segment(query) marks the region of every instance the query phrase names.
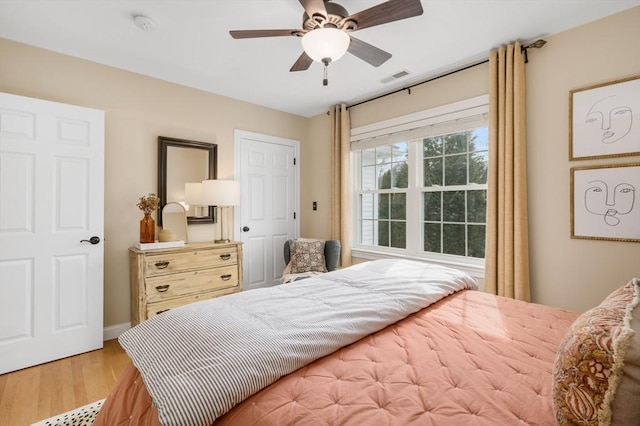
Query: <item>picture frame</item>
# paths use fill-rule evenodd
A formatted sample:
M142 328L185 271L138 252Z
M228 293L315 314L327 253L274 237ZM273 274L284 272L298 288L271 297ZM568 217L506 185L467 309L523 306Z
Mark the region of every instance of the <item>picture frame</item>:
M582 239L640 242L640 163L606 165L571 168L571 238Z
M569 91L569 160L595 159L628 156L640 155L640 75Z

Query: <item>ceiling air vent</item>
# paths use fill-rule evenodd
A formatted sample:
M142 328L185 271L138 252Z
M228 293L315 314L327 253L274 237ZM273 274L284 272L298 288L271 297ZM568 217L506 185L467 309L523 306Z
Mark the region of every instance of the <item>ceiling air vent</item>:
M390 82L401 78L406 76L410 73L409 72L405 70L403 70L381 80L382 83L385 84Z

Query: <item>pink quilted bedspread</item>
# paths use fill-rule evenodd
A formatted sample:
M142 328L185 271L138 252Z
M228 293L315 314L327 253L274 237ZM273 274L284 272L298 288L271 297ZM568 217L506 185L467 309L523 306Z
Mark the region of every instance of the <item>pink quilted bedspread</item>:
M476 291L461 291L382 330L292 373L247 399L216 421L215 425L438 425L555 425L551 399L551 376L556 349L566 330L579 314L545 306L525 303ZM136 372L130 372L128 379L123 378L103 407L96 424L158 424L157 413L150 406L150 399Z

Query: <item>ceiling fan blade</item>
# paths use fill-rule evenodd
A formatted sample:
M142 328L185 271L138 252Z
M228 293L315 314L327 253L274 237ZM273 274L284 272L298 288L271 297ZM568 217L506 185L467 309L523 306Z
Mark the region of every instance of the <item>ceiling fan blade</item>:
M345 19L355 21L357 25L357 30L391 22L421 15L423 10L420 0L390 0L380 4L356 13Z
M229 31L230 35L235 39L255 38L266 37L293 36L305 33L307 31L296 29L275 29L273 30L233 30Z
M309 68L313 61L304 51L303 52L293 65L290 70L290 72L301 71L307 70Z
M328 15L325 5L323 0L299 0L305 11L310 18L312 18L316 15L321 15L326 19Z
M351 36L351 41L349 45L348 52L370 64L377 68L393 56L391 54L374 46L355 38Z

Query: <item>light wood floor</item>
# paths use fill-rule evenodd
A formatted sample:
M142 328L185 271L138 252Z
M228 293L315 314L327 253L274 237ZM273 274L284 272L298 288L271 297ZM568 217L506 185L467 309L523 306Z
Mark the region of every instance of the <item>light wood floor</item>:
M23 426L76 408L104 398L109 394L117 379L130 361L124 350L119 345L116 339L104 342L103 349L59 360L10 373L0 375L0 426Z

